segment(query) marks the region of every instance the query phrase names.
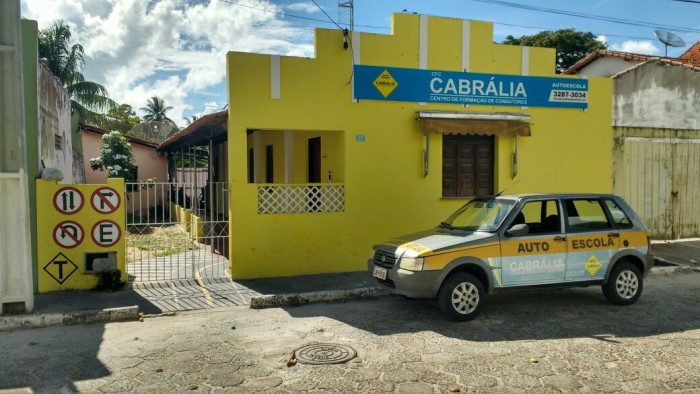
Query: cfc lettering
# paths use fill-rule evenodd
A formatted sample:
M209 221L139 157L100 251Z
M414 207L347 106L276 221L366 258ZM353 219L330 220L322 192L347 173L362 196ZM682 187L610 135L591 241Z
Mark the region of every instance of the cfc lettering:
M549 250L549 246L547 242L532 242L528 243L520 243L518 246L518 253L545 252Z
M596 248L614 246L614 241L609 238L597 238L593 239L588 239L572 240L572 249L579 249Z

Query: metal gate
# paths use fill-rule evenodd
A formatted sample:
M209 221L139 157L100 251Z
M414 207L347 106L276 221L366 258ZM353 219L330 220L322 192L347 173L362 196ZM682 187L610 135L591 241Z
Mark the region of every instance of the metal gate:
M197 187L198 182L187 182L183 181L173 183L126 183L125 205L127 217L126 250L127 273L129 282L167 281L178 279L193 279L231 277L228 256L228 182L203 182Z
M624 151L621 162L616 165L614 181L614 193L624 197L648 227L652 238L661 239L674 239L700 236L700 140L695 139L626 137L624 141Z

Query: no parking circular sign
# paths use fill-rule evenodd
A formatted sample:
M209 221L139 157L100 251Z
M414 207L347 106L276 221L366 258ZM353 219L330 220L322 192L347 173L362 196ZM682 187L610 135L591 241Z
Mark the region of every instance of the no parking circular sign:
M104 247L108 247L114 245L119 241L121 234L121 229L117 223L111 220L100 220L93 227L91 233L92 240L99 246Z

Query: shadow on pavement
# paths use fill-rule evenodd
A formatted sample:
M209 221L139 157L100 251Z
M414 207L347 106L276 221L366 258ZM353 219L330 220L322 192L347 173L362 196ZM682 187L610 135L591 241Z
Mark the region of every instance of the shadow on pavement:
M2 333L0 340L0 353L3 359L0 363L0 390L30 388L32 392L51 392L60 387L60 392L76 392L80 391L74 382L103 378L111 373L98 358L104 332L104 324L82 324L79 331L68 331L59 327L42 328L34 330L18 330ZM36 330L42 330L41 340L37 340Z
M150 301L133 290L129 288L113 291L89 290L80 290L55 292L43 294L37 294L35 297L35 307L32 313L66 313L90 310L95 310L136 305L141 313L148 314L156 314L162 312L161 308L155 305Z
M481 313L474 321L459 323L446 320L439 311L436 300L411 300L396 296L331 304L317 304L300 307L286 307L286 311L293 317L325 316L378 335L386 335L432 331L448 337L465 340L486 342L572 338L595 338L614 343L617 338L642 337L700 329L700 299L696 296L700 290L700 274L678 274L668 277L647 277L644 292L636 304L629 306L617 306L609 304L604 298L599 287L510 293L490 296Z

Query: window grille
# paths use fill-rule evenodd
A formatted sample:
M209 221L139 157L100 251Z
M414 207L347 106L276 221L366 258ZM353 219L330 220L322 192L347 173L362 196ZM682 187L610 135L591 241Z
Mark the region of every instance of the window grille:
M344 185L334 184L327 185L317 184L309 184L307 185L270 185L258 187L258 214L303 213L344 212Z

